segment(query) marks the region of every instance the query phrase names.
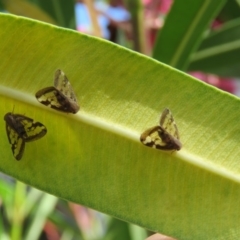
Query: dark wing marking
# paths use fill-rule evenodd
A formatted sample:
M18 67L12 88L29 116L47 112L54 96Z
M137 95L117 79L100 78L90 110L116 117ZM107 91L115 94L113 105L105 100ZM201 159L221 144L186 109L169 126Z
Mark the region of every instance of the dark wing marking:
M58 110L61 106L61 104L58 99L59 99L58 95L60 95L59 91L54 87L46 87L48 88L44 88L38 91L35 95L38 101L46 106L53 108Z
M156 127L153 127L149 129L148 129L142 133L140 137L140 141L145 145L149 147L157 148L156 147L156 145L164 145L164 144L159 136L158 132L159 126L154 126Z
M181 146L181 144L179 140L175 138L170 135L160 126L155 126L143 132L140 137L140 141L145 145L149 147L150 147L163 150L180 150Z
M149 147L155 148L163 150L180 150L182 146L182 145L179 139L179 135L177 127L172 115L169 109L165 108L163 112L160 119L160 125L158 126L153 127L143 132L140 137L140 141L145 145Z
M33 119L31 122L26 119L23 119L21 122L25 129L26 135L27 136L23 139L27 142L36 140L42 138L47 132L47 130L45 126L39 122L33 122Z
M24 150L25 146L25 142L36 140L44 136L47 132L47 131L46 127L42 124L38 122L34 122L34 120L23 115L19 114L7 113L4 117L5 122L6 120L6 131L9 142L11 144L11 148L14 156L17 160L21 160Z
M43 104L56 110L64 112L76 113L78 112L80 108L75 95L73 91L72 87L65 74L60 69L55 72L54 83L54 87L49 87L39 90L35 95L38 101Z
M174 137L166 131L161 126L160 125L158 131L159 136L161 139L165 144L164 146L160 146L156 147L159 149L166 150L180 150L182 146L181 142L179 141L180 140Z
M14 128L11 127L11 122L9 125L8 119L10 119L5 116L6 126L6 131L9 143L11 144L12 153L16 160L20 160L21 159L24 152L25 145L25 141L23 139Z

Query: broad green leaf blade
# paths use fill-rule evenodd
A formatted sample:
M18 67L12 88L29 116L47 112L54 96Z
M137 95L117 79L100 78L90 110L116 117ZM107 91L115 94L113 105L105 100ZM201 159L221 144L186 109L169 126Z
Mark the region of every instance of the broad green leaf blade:
M226 76L231 76L240 77L240 67L239 69L240 61L240 34L239 30L240 26L240 18L237 19L233 20L226 23L220 28L216 30L207 37L204 40L200 46L198 51L191 56L191 63L189 67L189 71L199 70L212 73L219 75Z
M159 33L155 46L153 54L154 58L165 63L182 70L186 70L189 62L189 56L195 51L199 44L201 40L203 33L206 29L209 24L220 10L226 1L224 0L214 0L210 1L206 0L197 0L193 1L189 0L179 0L175 1L163 27Z
M27 144L22 161L17 161L13 158L6 134L4 120L0 126L1 137L0 170L24 182L50 193L68 200L82 204L119 218L179 239L211 240L216 239L239 239L239 230L240 166L238 157L240 153L239 143L240 135L239 121L240 117L240 99L201 82L183 73L149 58L103 40L83 35L77 32L18 17L1 14L0 19L0 44L1 62L0 66L1 78L0 83L1 115L13 111L33 118L45 124L48 130L47 136ZM35 92L44 87L52 86L54 70L60 68L67 74L81 105L80 111L77 115L59 113L38 103L34 96ZM166 107L170 108L178 126L183 146L182 151L168 153L143 146L138 139L142 132L158 123L160 111Z

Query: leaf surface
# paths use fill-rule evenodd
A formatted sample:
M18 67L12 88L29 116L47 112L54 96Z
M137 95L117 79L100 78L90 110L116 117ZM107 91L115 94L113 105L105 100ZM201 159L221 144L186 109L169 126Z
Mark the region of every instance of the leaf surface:
M5 131L5 123L3 119L0 128L2 138L0 142L1 152L0 170L26 183L67 200L79 203L124 220L179 239L212 239L239 239L239 218L240 178L239 149L240 129L239 123L240 115L240 102L238 98L198 81L190 76L152 59L103 40L81 34L77 32L10 15L0 14L0 49L1 57L0 70L1 74L0 83L0 113L3 117L8 112L23 114L44 124L48 130L47 135L40 139L26 144L25 152L21 161L14 161ZM60 113L38 103L34 96L35 92L44 87L52 86L54 71L60 67L66 74L82 107L76 115ZM166 106L170 109L178 127L183 148L178 152L164 152L146 147L139 142L140 134L146 129L158 124L160 113Z

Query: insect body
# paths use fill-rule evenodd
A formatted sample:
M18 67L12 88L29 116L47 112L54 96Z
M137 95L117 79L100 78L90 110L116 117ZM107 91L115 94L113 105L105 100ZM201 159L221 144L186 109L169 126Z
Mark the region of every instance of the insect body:
M24 151L25 146L25 142L28 142L36 140L44 136L47 132L47 130L45 126L39 122L34 122L34 120L30 118L20 114L7 113L6 115L5 113L4 119L6 122L6 130L9 142L11 144L11 148L13 153L13 155L18 161L22 158Z
M180 150L182 146L182 145L179 139L180 139L177 126L169 109L165 108L160 118L160 125L158 126L153 127L143 132L140 137L140 141L145 145L149 147L156 148L162 150Z
M80 108L73 90L71 84L62 70L58 69L55 73L54 82L54 86L44 88L38 91L35 95L38 101L43 104L52 108L59 111L71 113L75 113L74 114L78 112Z

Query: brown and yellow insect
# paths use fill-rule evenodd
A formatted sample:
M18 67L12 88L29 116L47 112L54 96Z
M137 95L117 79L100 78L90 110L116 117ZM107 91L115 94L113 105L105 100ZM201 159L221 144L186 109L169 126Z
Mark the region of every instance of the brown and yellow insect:
M24 151L25 146L25 142L28 142L36 140L44 136L47 132L47 130L45 126L39 122L34 122L34 120L30 118L20 114L15 114L9 112L9 113L5 114L4 119L6 122L6 131L9 142L11 145L12 152L14 157L18 160L22 158Z
M162 150L180 150L182 146L180 139L178 130L177 126L169 109L165 108L161 115L159 125L146 130L142 133L140 137L140 141L146 146Z
M45 105L59 111L76 114L78 112L80 108L77 99L70 83L67 77L62 70L58 69L55 73L54 80L54 86L44 88L38 91L35 95L38 101L44 105Z

